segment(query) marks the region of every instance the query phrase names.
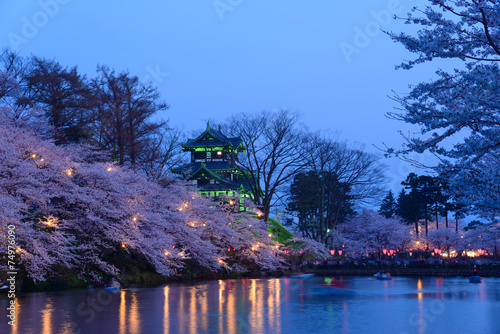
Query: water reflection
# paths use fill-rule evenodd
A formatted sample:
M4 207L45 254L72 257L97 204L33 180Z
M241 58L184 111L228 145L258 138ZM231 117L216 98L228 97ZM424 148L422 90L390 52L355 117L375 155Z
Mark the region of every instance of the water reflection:
M120 290L120 298L119 317L120 325L119 330L120 328L120 334L126 334L126 291L122 290L121 292Z
M169 294L170 290L169 285L165 286L163 290L164 296L163 318L163 333L165 334L169 334L169 329L170 323L169 318L170 320L169 305Z
M496 322L500 307L499 299L500 279L489 279L487 283L472 285L463 279L407 278L396 278L390 282L383 282L365 277L344 278L350 290L356 291L356 295L317 295L314 288L322 282L321 277L311 280L261 279L226 280L186 284L172 284L158 288L125 290L99 298L101 291L71 291L56 293L27 294L16 300L17 327L12 328L4 323L0 323L0 333L75 333L77 328L83 333L137 334L160 333L166 334L189 333L226 333L230 334L249 333L371 333L378 327L389 333L409 332L476 332L482 329L484 333L500 332L500 323ZM7 299L0 296L0 317L6 317ZM94 317L90 317L91 304L89 300L103 301L95 311ZM85 303L84 316L75 311L81 303Z
M139 308L137 296L137 292L133 290L132 294L132 298L130 310L128 317L129 319L129 329L130 327L129 333L132 334L140 334L141 332L140 319L139 312Z
M52 329L52 321L51 321L53 309L54 308L53 303L51 298L47 298L47 301L43 310L41 311L42 315L42 334L50 334L53 332Z
M17 334L21 332L18 331L19 324L19 320L18 320L21 314L21 306L17 298L14 299L14 303L16 306L16 319L15 319L13 328L12 332L13 334Z

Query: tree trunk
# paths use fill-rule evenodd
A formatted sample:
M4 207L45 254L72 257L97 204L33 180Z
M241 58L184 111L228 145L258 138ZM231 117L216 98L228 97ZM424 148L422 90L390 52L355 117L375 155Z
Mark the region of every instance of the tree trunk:
M324 172L322 172L321 185L321 197L319 211L320 227L321 239L321 243L325 244L326 238L326 234L324 218L324 213L325 193L325 187Z
M427 238L428 235L428 208L426 204L425 206L425 234Z
M436 223L436 229L439 229L438 220L438 212L437 203L436 205L435 211Z
M416 215L415 218L415 225L417 239L419 236L419 232L418 219L418 215Z

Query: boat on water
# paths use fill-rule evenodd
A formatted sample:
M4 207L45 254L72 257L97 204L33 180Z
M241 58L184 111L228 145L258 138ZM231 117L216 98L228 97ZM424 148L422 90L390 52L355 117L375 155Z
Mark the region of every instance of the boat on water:
M10 287L8 285L4 285L1 281L0 284L0 290L6 290Z
M107 291L116 291L120 290L120 283L113 277L111 280L104 285L104 289Z
M288 277L291 279L310 279L314 277L316 275L312 273L306 273L308 274L304 274L292 276Z
M474 275L469 277L469 282L472 283L481 283L482 281L480 276Z
M387 273L382 272L382 273L380 272L376 272L378 273L374 274L374 277L379 280L392 280L393 278Z

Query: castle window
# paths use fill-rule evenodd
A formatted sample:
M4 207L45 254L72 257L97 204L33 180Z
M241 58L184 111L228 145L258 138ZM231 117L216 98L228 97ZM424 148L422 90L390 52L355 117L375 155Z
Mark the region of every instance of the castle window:
M222 151L217 151L217 155L220 156L222 156Z
M206 157L206 153L204 152L194 152L194 158L195 162L205 161Z

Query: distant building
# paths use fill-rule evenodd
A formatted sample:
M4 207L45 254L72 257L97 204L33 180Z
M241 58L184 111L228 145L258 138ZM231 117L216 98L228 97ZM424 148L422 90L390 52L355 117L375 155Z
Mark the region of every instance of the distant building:
M236 163L238 160L238 153L246 151L242 141L240 137L229 138L223 135L220 131L210 128L210 124L207 121L207 126L205 131L201 135L194 139L188 139L187 143L183 143L183 151L187 151L191 152L191 163L171 169L173 173L183 175L186 180L196 186L201 194L212 197L218 197L222 194L229 196L235 196L238 192L242 198L251 198L251 193L250 188L244 174L237 168Z

